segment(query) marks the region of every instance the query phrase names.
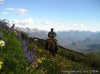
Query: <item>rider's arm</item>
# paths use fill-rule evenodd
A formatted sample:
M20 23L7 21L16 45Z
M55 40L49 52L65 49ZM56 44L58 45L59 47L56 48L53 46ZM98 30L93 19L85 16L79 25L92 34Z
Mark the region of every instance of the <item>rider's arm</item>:
M54 37L57 37L56 33L54 31Z
M48 34L48 38L50 35L50 31Z

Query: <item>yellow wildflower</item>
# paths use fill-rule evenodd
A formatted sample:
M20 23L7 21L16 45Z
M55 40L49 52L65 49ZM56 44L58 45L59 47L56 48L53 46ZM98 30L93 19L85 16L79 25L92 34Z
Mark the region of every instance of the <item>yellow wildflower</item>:
M42 52L41 48L40 50L39 48L38 52Z
M36 44L34 47L37 48Z
M2 65L0 65L0 69L2 69Z
M35 61L32 65L33 69L34 68L38 67L37 63Z
M2 60L1 62L0 60L0 65L3 64Z
M41 59L37 59L38 64L39 63L42 63L42 60Z
M0 62L0 69L2 69L2 66L3 62L1 60Z
M41 60L45 60L46 58L45 57L41 57Z

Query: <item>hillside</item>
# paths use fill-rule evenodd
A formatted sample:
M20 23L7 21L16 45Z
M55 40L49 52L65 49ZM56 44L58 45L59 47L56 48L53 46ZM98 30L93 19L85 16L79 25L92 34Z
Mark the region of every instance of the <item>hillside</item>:
M5 22L1 21L0 22L0 40L1 40L5 43L1 44L0 42L0 74L33 74L70 74L74 73L78 74L86 73L84 74L96 73L98 74L100 69L100 58L94 54L84 54L70 50L71 49L66 49L60 46L58 46L59 49L57 54L55 55L57 56L52 56L50 52L45 49L44 50L45 44L45 40L41 39L38 39L38 44L35 43L33 38L28 37L26 33L19 31L15 29L14 28L14 24L10 29Z

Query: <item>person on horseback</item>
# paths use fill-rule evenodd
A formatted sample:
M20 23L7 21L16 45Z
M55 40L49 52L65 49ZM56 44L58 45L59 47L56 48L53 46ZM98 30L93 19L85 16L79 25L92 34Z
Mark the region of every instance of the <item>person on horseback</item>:
M53 28L51 28L51 30L48 34L48 38L46 42L46 49L50 51L51 51L52 55L53 54L57 53L58 48L57 47L57 43L55 37L57 37L56 33L55 33Z
M53 28L51 28L51 30L48 34L49 39L50 38L54 38L53 39L57 36L56 33L55 33Z

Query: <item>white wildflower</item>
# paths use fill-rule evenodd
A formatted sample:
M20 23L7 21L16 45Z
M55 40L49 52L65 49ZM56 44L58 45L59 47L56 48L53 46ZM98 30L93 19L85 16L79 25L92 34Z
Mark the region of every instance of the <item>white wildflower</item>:
M1 48L3 46L5 46L5 41L1 40L0 39L0 44Z

